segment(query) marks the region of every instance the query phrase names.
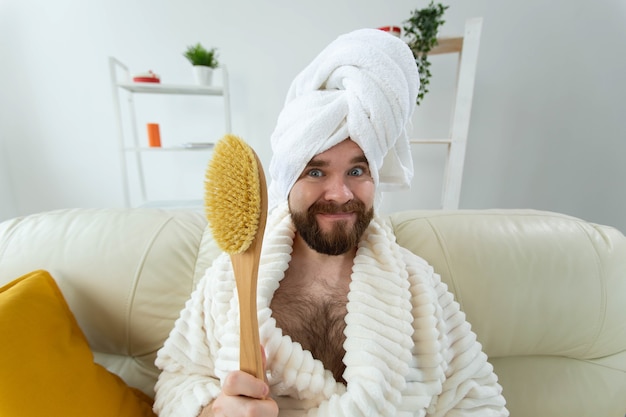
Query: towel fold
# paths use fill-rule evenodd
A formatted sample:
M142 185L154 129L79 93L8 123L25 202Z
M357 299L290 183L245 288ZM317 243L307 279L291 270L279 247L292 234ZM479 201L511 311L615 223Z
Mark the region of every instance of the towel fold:
M419 85L419 76L413 55L406 43L396 37L378 29L360 29L338 37L321 52L293 81L288 92L285 104L271 138L273 154L269 169L271 180L269 191L271 208L288 198L289 191L308 162L316 155L349 138L361 147L369 163L375 183L383 190L388 190L408 187L413 175L413 165L406 129L414 109Z

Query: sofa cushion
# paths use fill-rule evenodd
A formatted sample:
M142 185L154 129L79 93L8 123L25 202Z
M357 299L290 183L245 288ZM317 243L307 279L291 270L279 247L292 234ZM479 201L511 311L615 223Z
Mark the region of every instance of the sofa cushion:
M38 270L25 275L0 288L0 333L2 340L0 347L0 416L69 416L73 415L98 416L154 416L152 409L152 400L138 389L128 387L122 379L94 362L93 355L85 338L54 279L46 271Z

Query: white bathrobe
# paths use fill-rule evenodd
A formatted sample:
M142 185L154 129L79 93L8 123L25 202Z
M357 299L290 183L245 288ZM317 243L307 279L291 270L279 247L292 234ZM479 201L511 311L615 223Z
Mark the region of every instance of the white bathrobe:
M268 220L258 281L258 315L261 341L267 356L268 379L272 396L278 403L281 417L292 416L372 416L508 416L497 379L465 317L439 277L425 261L397 245L391 230L381 219L375 217L363 237L355 257L347 303L345 357L347 386L337 382L323 364L277 328L270 309L271 299L288 267L295 232L286 205L279 207ZM223 255L209 268L182 312L164 346L158 353L156 364L162 371L156 386L155 411L162 417L196 417L201 409L219 394L221 383L228 372L238 369L239 347L238 308L235 283L228 255Z

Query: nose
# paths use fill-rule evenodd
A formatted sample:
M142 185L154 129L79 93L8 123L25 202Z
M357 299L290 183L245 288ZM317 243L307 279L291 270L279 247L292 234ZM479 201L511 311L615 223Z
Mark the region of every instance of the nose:
M348 184L343 176L329 176L327 182L324 197L327 201L333 201L339 204L343 204L346 203L354 198L354 195Z

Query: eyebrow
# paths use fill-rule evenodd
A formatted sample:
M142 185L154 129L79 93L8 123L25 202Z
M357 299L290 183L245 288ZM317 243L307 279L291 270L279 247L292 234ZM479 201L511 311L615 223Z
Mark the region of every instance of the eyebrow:
M324 167L329 165L328 161L323 160L319 160L314 158L307 163L306 167ZM363 155L359 155L351 159L350 162L352 164L363 163L368 164L368 162L367 158Z
M364 155L361 155L356 157L351 160L351 163L362 163L369 164L368 160L367 159Z

